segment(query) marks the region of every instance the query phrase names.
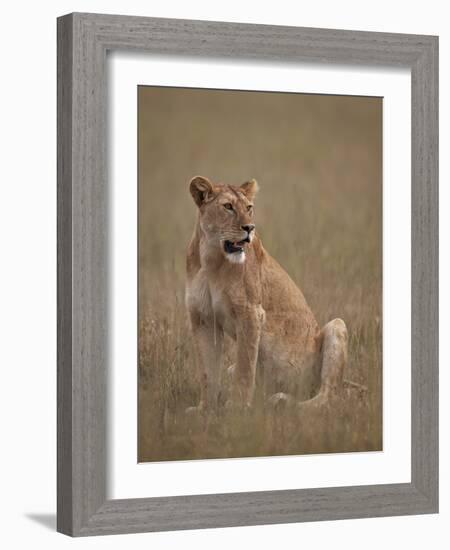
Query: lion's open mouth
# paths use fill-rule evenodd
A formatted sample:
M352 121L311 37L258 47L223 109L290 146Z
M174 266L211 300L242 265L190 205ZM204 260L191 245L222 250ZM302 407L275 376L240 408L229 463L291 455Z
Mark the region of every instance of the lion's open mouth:
M244 251L244 247L245 243L249 243L251 238L247 237L246 239L239 241L235 242L227 240L224 241L224 248L225 252L229 254L236 253L240 253Z

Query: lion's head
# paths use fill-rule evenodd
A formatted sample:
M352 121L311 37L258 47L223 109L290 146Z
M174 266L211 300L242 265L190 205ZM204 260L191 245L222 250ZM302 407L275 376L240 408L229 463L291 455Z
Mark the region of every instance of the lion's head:
M199 210L199 220L202 231L210 245L219 247L228 260L235 263L241 263L245 261L246 250L250 246L255 233L255 227L253 219L253 201L258 189L257 181L253 179L244 183L240 186L220 184L212 184L206 177L196 176L190 182L190 192Z

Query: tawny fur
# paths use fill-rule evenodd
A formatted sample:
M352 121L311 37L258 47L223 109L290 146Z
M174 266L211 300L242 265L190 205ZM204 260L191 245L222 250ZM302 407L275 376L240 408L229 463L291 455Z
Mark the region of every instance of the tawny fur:
M231 370L233 375L232 402L250 406L253 398L257 370L263 372L265 383L276 401L292 394L296 400L322 404L342 386L343 372L347 358L347 330L344 322L338 318L330 322L321 330L301 291L280 265L268 254L254 229L250 233L242 227L254 227L253 203L258 187L255 179L238 186L211 183L207 178L197 176L190 181L190 191L198 208L198 216L193 235L187 251L187 270L186 303L189 313L201 383L201 399L197 408L208 409L216 406L220 385L224 332L234 339L237 345L236 364ZM224 241L235 243L248 237L250 241L242 245L243 252L230 254L225 251Z

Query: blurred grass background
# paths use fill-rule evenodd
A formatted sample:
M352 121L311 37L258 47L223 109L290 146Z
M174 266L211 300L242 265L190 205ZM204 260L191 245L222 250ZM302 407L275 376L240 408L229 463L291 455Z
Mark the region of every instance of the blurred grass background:
M139 87L139 413L138 461L380 450L382 446L382 98L150 87ZM331 410L302 415L289 410L274 415L258 393L252 412L244 418L228 413L211 420L208 430L184 413L185 408L198 403L198 383L184 302L185 252L194 227L196 208L188 191L188 180L199 173L215 181L238 184L255 177L261 185L255 208L256 227L268 252L278 260L302 290L320 325L338 316L344 319L349 331L349 362L344 378L368 387L367 393L349 388ZM233 344L228 340L226 366L233 361Z

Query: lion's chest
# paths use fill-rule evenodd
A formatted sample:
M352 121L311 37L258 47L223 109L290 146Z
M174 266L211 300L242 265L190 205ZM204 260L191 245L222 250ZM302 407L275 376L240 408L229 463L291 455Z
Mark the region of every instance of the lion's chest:
M189 310L194 311L199 314L205 323L221 326L226 333L234 339L236 332L234 320L232 313L232 306L227 294L220 286L215 284L208 280L207 274L201 269L191 282L187 290L186 297L186 303Z

